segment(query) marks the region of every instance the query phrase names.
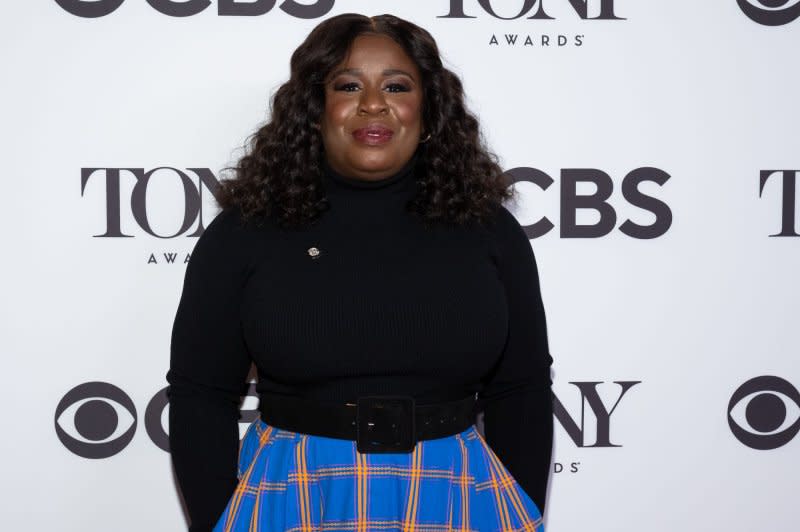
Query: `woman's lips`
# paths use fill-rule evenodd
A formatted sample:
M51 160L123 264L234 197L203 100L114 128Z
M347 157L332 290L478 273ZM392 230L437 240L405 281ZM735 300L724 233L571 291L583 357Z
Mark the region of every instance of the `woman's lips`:
M379 145L387 142L393 137L393 131L385 126L371 125L357 129L352 132L353 137L358 141L370 145Z

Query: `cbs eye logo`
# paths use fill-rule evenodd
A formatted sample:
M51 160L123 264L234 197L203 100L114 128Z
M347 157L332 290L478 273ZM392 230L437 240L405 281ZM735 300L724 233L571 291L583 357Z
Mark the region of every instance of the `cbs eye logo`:
M742 11L752 20L760 24L770 26L777 26L789 23L800 17L800 0L736 0Z
M747 381L733 393L728 406L728 423L733 434L742 443L751 448L761 450L770 450L783 446L794 438L800 430L800 393L791 383L779 377L773 376L760 376Z
M132 440L137 428L137 411L131 398L121 389L111 384L103 382L89 382L77 386L68 392L57 405L55 413L55 430L59 439L68 450L84 458L97 459L108 458L122 451ZM157 393L150 401L145 412L145 428L153 443L164 451L169 451L168 440L166 429L168 400L165 387Z

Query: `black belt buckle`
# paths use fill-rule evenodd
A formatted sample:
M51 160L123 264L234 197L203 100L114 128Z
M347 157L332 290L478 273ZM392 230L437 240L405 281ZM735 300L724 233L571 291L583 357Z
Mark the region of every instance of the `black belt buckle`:
M358 398L356 415L357 449L359 453L407 453L413 451L416 443L415 426L415 402L413 397L407 396L368 396Z

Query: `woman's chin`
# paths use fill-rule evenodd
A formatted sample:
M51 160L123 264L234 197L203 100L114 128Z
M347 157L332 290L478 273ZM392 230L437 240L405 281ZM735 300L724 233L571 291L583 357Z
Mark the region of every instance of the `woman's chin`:
M401 161L396 158L389 159L382 157L380 158L366 158L357 162L352 165L352 176L368 179L379 179L391 176L401 169L407 161Z

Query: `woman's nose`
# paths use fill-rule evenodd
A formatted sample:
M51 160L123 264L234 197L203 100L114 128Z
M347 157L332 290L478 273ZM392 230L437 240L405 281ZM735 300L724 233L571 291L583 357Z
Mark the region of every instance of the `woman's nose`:
M361 93L361 98L359 102L359 112L367 114L374 114L384 112L388 110L387 105L383 91L379 88L365 87Z

